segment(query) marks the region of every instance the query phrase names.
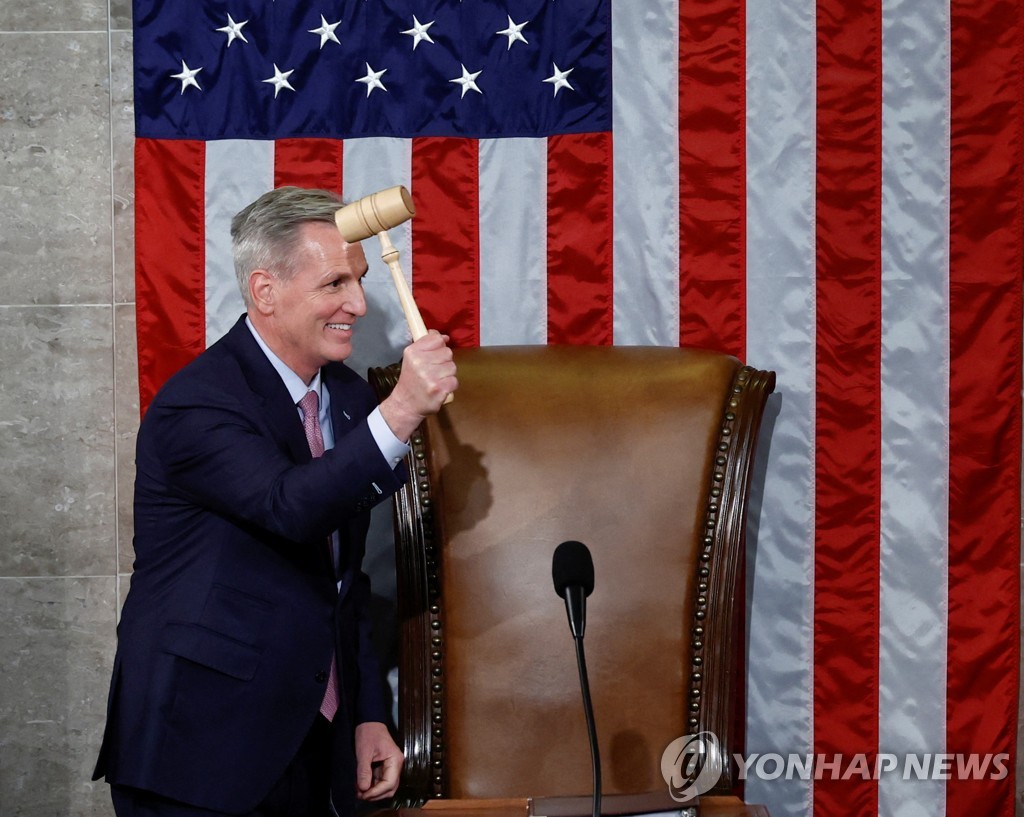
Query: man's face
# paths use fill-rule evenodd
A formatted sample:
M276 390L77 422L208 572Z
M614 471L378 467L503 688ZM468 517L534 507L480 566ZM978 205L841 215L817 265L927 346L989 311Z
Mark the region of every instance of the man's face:
M296 272L288 281L274 279L273 313L270 319L272 338L264 338L277 355L308 383L323 364L332 361L342 361L352 353L352 325L367 312L362 280L368 268L361 244L347 244L333 224L315 222L302 226L298 255L293 261Z

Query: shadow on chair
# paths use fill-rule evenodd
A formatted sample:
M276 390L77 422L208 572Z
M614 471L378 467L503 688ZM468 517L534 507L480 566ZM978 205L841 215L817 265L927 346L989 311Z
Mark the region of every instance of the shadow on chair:
M456 351L460 386L453 402L424 424L412 441L409 484L394 499L400 633L399 723L406 758L399 804L410 807L435 799L479 801L512 798L590 796L590 757L572 641L562 603L551 586L551 557L556 545L569 538L587 543L593 555L597 585L588 602L586 644L606 796L668 794L661 763L667 746L682 735L714 732L726 759L742 749L742 649L736 623L751 467L765 402L774 385L774 374L750 368L723 354L691 349L614 347L493 347ZM395 367L371 370L369 378L382 397L391 391L399 374ZM734 795L735 770L727 763L711 795ZM714 800L738 811L707 810L714 814L767 814L732 797Z

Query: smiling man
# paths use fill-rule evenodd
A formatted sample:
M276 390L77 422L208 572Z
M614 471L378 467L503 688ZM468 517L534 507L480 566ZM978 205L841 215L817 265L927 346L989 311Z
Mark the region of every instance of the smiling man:
M370 641L369 582L361 567L371 507L395 492L406 477L402 461L411 432L459 385L446 337L434 332L407 347L396 389L378 406L368 385L342 363L352 352L353 331L367 308L361 281L368 267L361 246L344 242L333 221L342 201L327 191L281 188L266 194L239 213L232 222L233 258L247 310L227 335L168 381L149 407L139 432L136 461L134 571L121 619L104 740L95 775L107 777L117 815L312 817L352 813L356 798L375 801L395 794L403 758L385 726L386 708L380 675Z

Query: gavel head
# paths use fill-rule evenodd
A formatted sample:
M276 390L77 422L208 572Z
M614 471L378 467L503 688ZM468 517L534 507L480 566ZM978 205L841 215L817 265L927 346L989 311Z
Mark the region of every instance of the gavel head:
M403 223L415 215L415 210L410 193L404 186L395 186L366 196L339 209L335 215L336 224L345 241L351 243L357 242Z

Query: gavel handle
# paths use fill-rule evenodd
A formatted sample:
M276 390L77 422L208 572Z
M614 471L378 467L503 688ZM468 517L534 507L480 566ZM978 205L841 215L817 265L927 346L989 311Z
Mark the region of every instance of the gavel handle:
M381 258L387 265L391 272L394 284L414 342L427 334L427 329L407 283L399 262L399 251L394 247L386 230L381 230L378 234L381 245Z
M397 293L410 330L413 341L419 340L427 334L427 329L407 283L399 262L399 250L394 247L386 230L380 230L378 234L381 245L381 257L390 270ZM450 393L444 401L445 405L452 402L454 396Z

